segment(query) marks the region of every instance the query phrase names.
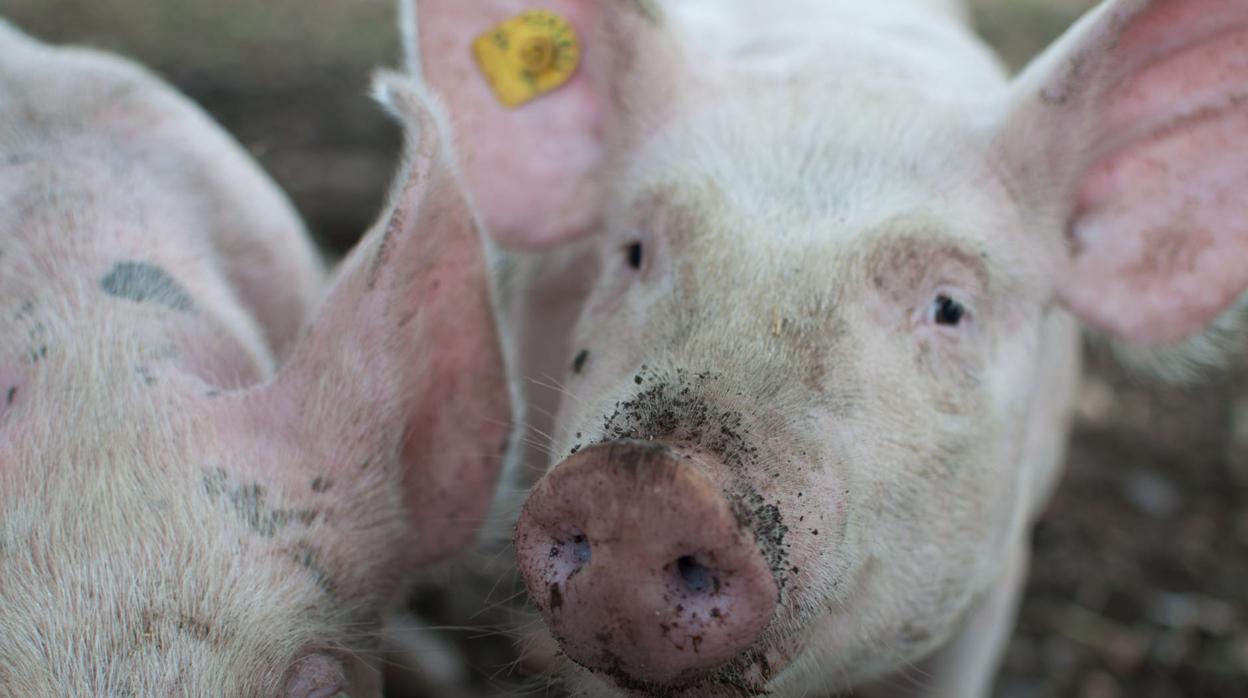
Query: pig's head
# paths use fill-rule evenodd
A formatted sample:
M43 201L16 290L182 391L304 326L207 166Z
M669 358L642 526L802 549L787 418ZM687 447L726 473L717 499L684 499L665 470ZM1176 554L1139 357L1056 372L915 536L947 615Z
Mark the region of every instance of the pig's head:
M46 349L8 391L0 435L0 690L8 695L271 696L286 698L381 695L375 658L381 622L412 568L468 547L489 501L508 433L510 415L477 225L448 156L445 126L437 106L401 77L377 82L386 102L413 129L406 158L385 216L347 259L320 312L276 375L262 385L222 391L193 374L143 353L134 332L109 314L123 305L88 283L67 300L43 295L13 321L37 327ZM175 309L151 302L152 313L183 312L194 299Z
M1170 343L1200 331L1248 285L1248 162L1236 149L1248 134L1248 6L1233 0L1115 1L1097 10L1009 87L966 38L940 24L898 35L874 26L835 28L769 63L748 60L768 47L749 42L708 56L643 3L555 0L546 4L573 22L585 44L582 70L561 90L512 112L498 105L473 65L468 43L527 2L418 2L423 71L448 100L465 140L467 179L498 244L513 248L566 247L580 250L568 288L585 287L559 376L521 376L566 387L552 434L550 469L532 491L516 525L516 553L531 597L569 660L569 682L582 694L730 695L835 690L907 665L947 640L1019 549L1060 456L1078 358L1075 317L1132 342ZM507 252L504 276L535 252Z

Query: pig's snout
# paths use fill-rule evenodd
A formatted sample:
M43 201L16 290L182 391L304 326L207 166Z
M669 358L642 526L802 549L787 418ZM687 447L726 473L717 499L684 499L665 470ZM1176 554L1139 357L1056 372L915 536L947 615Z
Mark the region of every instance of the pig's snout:
M726 498L696 466L671 449L653 442L620 441L586 448L559 465L533 489L519 519L515 536L519 565L530 594L569 657L587 668L606 673L626 686L679 686L719 669L749 649L770 622L778 600L778 584L750 529L739 522Z

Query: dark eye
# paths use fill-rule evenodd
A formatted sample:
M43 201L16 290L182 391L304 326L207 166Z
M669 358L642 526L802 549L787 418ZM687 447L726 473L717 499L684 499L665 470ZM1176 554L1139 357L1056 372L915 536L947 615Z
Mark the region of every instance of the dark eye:
M626 255L629 266L636 270L640 270L643 259L643 250L641 242L633 242L625 248Z
M932 321L939 325L950 326L959 326L965 318L966 314L965 308L962 304L946 295L940 295L933 301L930 311Z

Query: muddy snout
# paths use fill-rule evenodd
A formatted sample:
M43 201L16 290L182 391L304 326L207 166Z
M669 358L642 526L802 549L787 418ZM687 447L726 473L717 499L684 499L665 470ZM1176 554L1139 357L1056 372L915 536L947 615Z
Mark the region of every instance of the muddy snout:
M624 685L678 686L716 671L749 649L772 619L778 599L778 585L750 529L740 524L728 501L705 474L671 448L649 441L618 441L586 448L557 466L533 489L517 523L516 544L519 566L531 596L569 657L583 666L607 674Z

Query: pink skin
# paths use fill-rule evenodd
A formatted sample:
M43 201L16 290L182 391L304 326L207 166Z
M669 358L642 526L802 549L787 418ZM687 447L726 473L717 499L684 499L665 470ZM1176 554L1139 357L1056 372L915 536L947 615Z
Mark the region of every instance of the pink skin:
M573 19L585 45L584 69L567 88L513 113L496 106L463 47L500 19L538 4L524 0L419 0L421 47L408 46L465 129L467 178L486 218L505 225L497 267L517 357L517 381L555 383L562 393L534 407L533 439L550 448L517 529L517 551L530 595L569 659L565 676L576 695L735 695L743 689L792 697L860 686L922 661L934 695L964 698L987 693L1027 558L1027 531L1059 472L1078 368L1077 320L1138 344L1167 344L1200 333L1248 287L1248 165L1240 146L1248 137L1248 6L1240 0L1108 0L1010 85L948 3L812 1L778 7L745 1L677 0L656 3L553 0L541 4ZM753 584L731 602L742 624L703 636L709 654L667 648L677 611L662 598L680 587L665 568L682 557L690 528L708 536L696 542L731 557ZM753 565L770 551L758 529L753 544L738 541L716 511L740 509L744 491L774 509L784 528L785 565L770 565L771 588ZM640 497L626 464L638 458L620 439L655 441L679 454L701 444L711 455L690 466L678 455L659 457L678 485ZM641 5L658 5L679 22L651 21Z
M1066 214L1076 252L1059 288L1063 301L1089 323L1141 344L1174 344L1201 330L1238 297L1248 282L1248 267L1240 263L1248 254L1248 198L1242 196L1242 183L1248 180L1248 164L1239 152L1248 134L1248 26L1241 3L1231 0L1170 0L1149 2L1117 2L1119 10L1083 38L1082 55L1069 63L1073 68L1041 88L1052 109L1043 130L1053 134L1054 149L1047 156L1060 158L1057 167L1077 176L1077 197ZM1093 90L1072 85L1078 80L1093 82Z
M707 475L722 470L722 466L707 467L659 442L617 441L585 448L557 467L532 490L516 528L517 558L531 596L573 660L636 686L685 684L739 657L770 622L778 599L777 583L746 518L740 517Z
M0 310L10 330L0 337L0 630L0 678L15 695L257 695L302 698L380 695L378 644L385 615L402 596L411 570L469 547L488 505L510 429L510 410L477 223L450 159L447 121L420 88L398 75L378 79L379 98L413 131L389 206L326 290L310 241L285 199L244 152L192 105L138 67L110 55L41 45L0 21L0 233Z

